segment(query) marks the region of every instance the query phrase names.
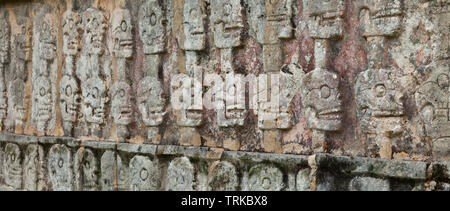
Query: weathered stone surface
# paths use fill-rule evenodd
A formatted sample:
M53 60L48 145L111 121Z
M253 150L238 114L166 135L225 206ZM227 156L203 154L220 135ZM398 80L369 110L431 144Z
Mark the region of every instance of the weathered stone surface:
M194 182L195 178L194 173L194 168L188 158L184 157L179 157L181 158L176 158L171 161L167 171L166 188L164 188L168 191L194 191Z
M100 169L99 168L99 164L97 159L94 153L89 149L84 148L80 148L77 152L74 157L74 165L73 165L75 176L75 183L77 190L82 191L95 191L99 189L99 181L98 183Z
M253 167L249 170L249 190L252 191L279 191L283 189L284 188L283 177L283 173L276 167L271 165L267 165L261 164L262 165L257 165Z
M388 181L381 179L374 178L368 177L355 177L355 178L351 180L349 190L352 191L388 191L390 190L390 186L389 181Z
M36 144L28 145L25 151L25 157L23 163L23 169L24 167L23 174L23 188L28 191L42 191L46 189L46 166L44 150L42 146Z
M311 170L309 169L303 169L299 171L296 177L296 190L299 191L309 191L310 189L311 184L310 183L310 176Z
M147 157L139 156L135 156L130 162L130 169L131 173L130 178L130 190L135 191L153 191L158 190L159 174L159 170L156 163L152 161Z
M213 166L213 168L209 175L209 190L214 191L236 191L239 185L239 180L235 166L231 163L226 161L221 161Z
M22 154L18 145L9 143L10 144L6 144L5 148L3 165L4 183L13 190L18 190L22 188L22 173L23 169L22 162Z
M47 158L48 172L48 176L49 180L48 181L50 190L59 191L69 191L73 190L73 172L72 168L73 164L72 159L72 154L70 150L67 146L63 145L56 144L51 147L48 153Z

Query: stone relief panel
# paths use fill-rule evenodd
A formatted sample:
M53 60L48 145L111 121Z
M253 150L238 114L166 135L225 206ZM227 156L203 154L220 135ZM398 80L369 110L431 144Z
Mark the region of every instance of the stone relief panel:
M165 112L165 100L163 97L163 85L158 75L161 65L163 56L166 50L166 42L167 38L166 33L166 22L164 9L158 0L149 0L140 6L138 23L139 27L139 34L143 43L145 56L144 60L145 76L139 83L137 92L138 96L137 103L144 125L148 128L147 137L152 143L154 142L158 132L158 126L162 125Z
M5 77L5 73L9 65L10 61L10 49L11 29L10 24L4 14L0 14L1 19L0 24L1 28L0 29L0 127L3 131L4 121L7 116L8 103L7 92L7 87ZM1 13L5 12L0 11Z
M46 190L46 166L45 155L43 147L39 145L35 144L31 144L26 147L24 160L23 163L23 181L24 189L28 191L42 191Z
M73 182L72 159L72 154L69 148L65 145L55 144L50 149L47 156L48 170L48 180L49 190L58 191L69 191L73 190Z
M131 173L129 167L124 161L121 156L117 156L117 161L116 159L117 167L117 173L116 171L117 177L117 182L118 190L120 191L124 191L129 190L131 182L130 176Z
M122 141L130 137L128 126L134 122L132 102L133 102L130 83L128 77L130 74L130 69L128 68L127 61L133 57L133 49L134 45L132 20L130 10L120 8L113 11L111 23L113 46L113 50L117 63L116 71L117 79L114 83L111 92L111 98L112 102L111 109L111 113L117 128L117 135Z
M10 143L8 143L5 147L3 162L3 173L4 181L5 185L6 185L13 190L18 190L22 188L22 174L23 170L22 161L22 154L18 145Z
M299 191L309 191L311 188L311 181L310 179L311 169L307 168L308 169L303 169L298 172L296 178L296 190Z
M39 135L50 135L55 127L56 113L56 92L57 56L57 42L58 28L56 22L58 19L54 13L45 13L40 16L43 19L35 22L33 34L37 36L33 36L36 48L33 51L32 97L32 107L31 118L36 128Z
M76 64L78 54L81 47L81 35L82 31L80 15L68 9L63 15L63 24L62 28L63 32L63 52L65 56L65 66L62 71L63 77L60 82L59 90L60 94L60 105L63 122L63 127L65 135L69 136L73 136L74 128L79 118L81 106L81 90L78 81L74 76L76 73Z
M167 170L166 183L166 191L194 191L194 183L195 175L194 171L195 171L193 166L187 157L179 157L181 158L176 158L171 161Z
M222 161L214 165L212 172L211 170L208 183L209 185L209 190L214 191L234 191L238 190L239 184L239 180L236 168L233 164L227 161Z
M26 93L26 85L28 81L28 71L31 66L32 52L32 41L33 27L31 18L24 16L19 16L16 21L18 30L14 35L14 39L13 46L15 54L15 64L13 67L12 82L9 83L8 94L9 101L8 102L8 114L12 117L14 132L21 134L25 127L25 123L27 119L27 108L29 107L30 101L29 97Z
M84 31L83 36L83 48L81 56L81 63L77 69L77 77L80 79L82 96L83 99L81 109L84 117L79 120L85 124L85 135L90 136L103 137L103 129L106 124L107 110L109 100L108 89L111 78L110 71L110 55L106 45L106 33L108 29L108 25L106 13L95 7L89 8L83 13L82 18L83 27Z
M396 0L386 0L384 1L369 1L365 3L360 2L360 27L367 42L369 69L359 74L356 83L356 93L357 111L362 130L369 136L374 136L376 144L370 143L381 148L380 152L380 156L384 158L391 158L393 138L402 134L403 130L403 126L404 106L403 107L404 93L403 88L397 80L400 76L397 71L391 67L383 67L387 46L387 37L397 36L400 30L402 11L400 1Z
M159 174L159 170L156 164L147 157L141 156L136 156L130 160L130 166L130 190L135 191L154 191L158 190Z
M111 191L115 190L115 183L114 185L115 177L116 173L115 172L116 159L115 152L109 150L105 152L104 152L101 158L100 165L101 176L100 181L101 190L104 191Z
M284 187L283 178L283 174L276 166L261 164L252 167L249 171L248 187L250 191L281 191Z
M95 154L89 149L80 148L75 155L74 159L74 163L75 183L77 190L82 191L95 191L99 189L98 187L99 183L98 181L99 177L99 173L100 171L98 161Z
M224 83L223 93L216 96L219 101L224 101L217 107L217 120L220 127L241 126L243 125L246 114L244 97L245 97L242 81L238 79L243 75L235 73L233 66L233 49L242 45L242 35L244 28L243 8L239 0L233 0L228 2L217 0L213 0L211 3L211 12L210 23L213 24L214 41L215 47L219 49L221 57L220 58L221 73L222 77L226 83Z

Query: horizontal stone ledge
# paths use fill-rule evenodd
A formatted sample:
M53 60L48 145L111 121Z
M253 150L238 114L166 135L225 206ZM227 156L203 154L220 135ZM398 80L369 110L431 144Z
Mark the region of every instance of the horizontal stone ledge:
M291 168L308 167L308 159L308 155L294 155L252 152L234 151L225 151L222 149L218 149L206 147L191 147L168 145L157 145L141 144L119 143L105 141L83 140L74 138L58 137L38 137L1 133L0 136L0 142L15 143L20 145L37 144L64 144L70 147L86 147L95 149L110 150L127 153L148 155L151 156L184 156L191 159L206 160L226 160L244 164L255 163L272 163L284 168ZM328 154L314 154L316 168L320 171L329 171L339 175L350 175L348 176L363 175L400 179L423 180L427 180L427 168L431 163L417 161L395 160L389 160L373 158L339 156ZM450 162L433 163L434 167L441 172L440 177L450 178Z

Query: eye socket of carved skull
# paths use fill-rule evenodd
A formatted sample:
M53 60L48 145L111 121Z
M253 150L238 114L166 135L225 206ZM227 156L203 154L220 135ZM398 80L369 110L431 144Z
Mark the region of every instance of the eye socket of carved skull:
M118 9L113 12L112 25L112 31L113 29L112 35L114 46L114 51L116 56L120 58L131 58L133 54L133 48L134 42L132 34L133 27L131 23L131 15L129 11L122 9Z
M71 11L70 11L63 13L63 38L64 36L63 49L64 53L70 55L76 55L79 49L81 48L80 43L80 33L81 29L80 26L81 22L81 18L78 14Z
M85 44L84 45L90 53L98 55L102 55L104 52L104 38L107 27L107 23L105 15L100 11L96 9L90 8L83 14L84 32L84 40Z
M157 126L162 123L163 117L165 113L164 111L165 101L162 97L163 90L162 89L162 84L156 79L148 77L141 81L138 92L138 107L140 112L142 116L143 122L148 126Z
M339 85L340 81L338 75L323 69L317 69L312 72L307 74L303 80L304 86L302 93L302 101L306 111L307 121L310 128L315 129L329 131L338 131L341 129L342 113L342 106L341 95L339 89Z
M106 88L104 83L100 78L95 77L89 79L86 83L86 88L83 92L84 100L84 112L86 119L89 123L100 124L104 123L106 104L109 100L107 96Z
M139 15L139 30L140 36L144 46L144 53L149 54L162 53L165 49L165 29L166 21L163 15L163 8L159 4L157 0L150 0L144 5L140 8Z
M77 119L81 102L81 97L80 90L77 83L74 78L68 76L64 76L61 81L60 84L61 84L60 91L61 104L62 116L65 121L75 122Z
M206 17L203 6L199 0L184 0L183 17L183 28L185 37L184 46L185 50L200 50L204 49L205 45L206 38L204 22Z
M113 89L112 104L112 113L116 124L123 125L129 125L133 120L133 109L131 103L132 102L133 102L131 94L131 89L130 85L124 82L120 81L119 81L114 85Z
M40 27L39 36L40 51L40 56L42 59L49 60L53 60L56 56L56 42L57 28L51 18L50 15L46 15Z

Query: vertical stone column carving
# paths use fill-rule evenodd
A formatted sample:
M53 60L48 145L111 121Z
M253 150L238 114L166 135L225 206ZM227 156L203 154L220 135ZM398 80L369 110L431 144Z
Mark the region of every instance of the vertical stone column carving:
M95 191L99 189L99 182L98 184L99 174L100 170L98 161L94 153L89 149L80 148L77 152L74 158L74 162L75 184L76 190L81 191Z
M5 148L3 166L4 182L7 186L13 190L20 190L22 187L22 170L23 172L21 152L19 146L15 144L9 143L10 144L6 144Z
M312 148L316 151L320 151L324 150L326 140L325 136L327 132L333 132L340 131L342 126L342 105L339 88L340 80L337 74L329 70L329 57L330 50L329 41L333 39L340 39L343 34L343 18L345 9L343 0L304 0L304 11L308 12L309 20L309 28L311 36L315 42L315 51L314 55L315 63L315 69L304 76L302 86L302 103L305 109L306 120L308 128L313 129L313 141Z
M127 60L131 59L133 55L133 49L134 41L132 32L133 30L133 26L131 22L131 12L123 7L113 11L111 25L112 23L112 29L113 51L117 62L117 66L116 70L117 78L112 87L112 95L111 93L112 100L111 111L117 131L117 135L122 142L129 137L129 133L128 126L134 122L132 103L132 91L128 76L130 71L127 65Z
M25 128L25 122L27 119L27 109L29 106L29 95L26 94L26 86L28 79L28 70L31 66L32 54L32 36L33 32L32 25L32 19L25 17L18 17L17 22L19 31L14 35L15 61L15 67L13 76L12 81L9 85L8 99L10 99L8 102L8 112L12 117L14 121L15 133L21 134Z
M450 95L450 40L449 29L450 25L449 21L450 15L450 1L424 0L430 4L429 13L436 21L437 30L440 35L440 42L436 57L436 70L433 71L429 79L422 84L415 93L416 103L420 117L424 123L426 135L432 139L433 143L433 155L434 159L447 158L450 153Z
M4 124L4 120L6 119L8 106L7 97L7 87L5 79L5 73L10 62L10 44L11 30L10 25L8 19L5 14L0 14L0 130L3 130ZM3 13L5 12L0 12Z
M25 152L25 156L23 164L23 180L24 190L31 191L42 191L46 190L46 167L45 156L43 147L37 144L31 144L27 146Z
M69 148L65 145L55 144L50 149L47 156L49 185L50 190L57 191L69 191L73 190L73 182L72 159L72 154Z
M94 7L86 10L82 16L82 21L84 25L83 48L80 67L77 70L77 75L81 82L81 87L83 99L82 105L83 119L82 119L85 123L86 135L93 136L102 137L103 133L102 129L105 125L107 108L107 103L109 102L108 89L108 85L111 79L110 73L110 69L109 53L105 43L105 34L108 28L106 16L104 12Z
M216 96L220 103L217 109L217 119L219 127L243 126L246 114L245 103L245 88L241 74L235 74L233 66L233 48L238 47L242 45L241 39L242 39L241 35L244 29L243 8L239 0L222 1L220 0L211 0L211 22L214 26L214 43L216 48L220 49L221 58L220 60L222 77L224 78L225 84L221 93Z
M403 118L404 114L403 101L404 94L403 89L397 80L399 76L396 70L392 67L386 66L387 38L398 35L400 31L402 10L400 0L385 0L381 1L371 1L359 2L360 14L360 23L363 34L367 41L368 55L369 66L367 70L359 74L356 83L356 93L357 113L362 130L367 134L369 139L375 139L375 143L371 143L372 146L377 146L381 148L379 153L382 158L390 159L392 156L392 140L397 136L401 135L403 131Z
M54 128L55 124L56 108L55 110L56 94L55 88L56 72L57 46L57 37L58 29L55 22L57 19L53 14L49 13L43 15L43 19L37 18L37 26L34 28L38 31L33 34L36 34L37 47L36 52L38 58L33 60L33 80L32 82L33 86L32 93L33 103L31 116L33 121L36 126L39 135L49 135L50 131Z
M142 4L139 13L139 32L143 45L145 57L144 63L145 77L140 82L138 88L138 107L141 114L143 123L147 128L147 137L149 141L155 144L159 144L159 140L156 140L158 132L158 127L162 124L165 113L165 100L162 95L163 93L163 86L158 75L161 65L162 56L166 51L166 38L165 17L163 8L159 1L155 0L148 0Z
M62 115L64 134L67 136L73 136L74 127L78 120L78 116L80 115L81 91L78 80L75 76L76 70L76 63L78 54L81 47L80 39L81 37L81 18L79 14L74 12L69 9L63 15L63 52L65 56L65 66L63 69L62 77L59 88L60 94L60 106Z

